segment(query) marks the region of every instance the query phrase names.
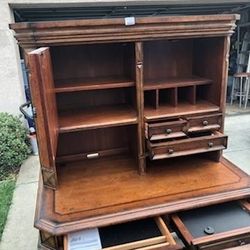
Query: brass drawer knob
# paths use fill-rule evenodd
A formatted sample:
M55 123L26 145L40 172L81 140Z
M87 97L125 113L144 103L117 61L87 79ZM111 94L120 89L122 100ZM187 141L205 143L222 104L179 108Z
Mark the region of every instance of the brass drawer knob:
M208 125L208 121L205 120L202 122L203 126L207 126Z
M174 152L174 150L172 149L168 149L168 153L171 154L175 153Z
M214 143L213 145L213 142L209 142L208 145L209 148L213 147Z
M172 129L166 129L166 133L168 134L172 133Z

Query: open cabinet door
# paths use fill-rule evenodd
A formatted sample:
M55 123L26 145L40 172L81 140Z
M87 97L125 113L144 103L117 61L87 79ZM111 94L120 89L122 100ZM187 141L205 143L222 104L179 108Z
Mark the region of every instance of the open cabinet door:
M57 149L58 129L58 120L53 76L52 66L49 48L45 47L46 48L40 48L30 52L28 56L29 79L33 106L36 112L35 119L37 133L39 145L39 153L43 179L44 185L51 188L55 188L57 182L56 173L55 158Z

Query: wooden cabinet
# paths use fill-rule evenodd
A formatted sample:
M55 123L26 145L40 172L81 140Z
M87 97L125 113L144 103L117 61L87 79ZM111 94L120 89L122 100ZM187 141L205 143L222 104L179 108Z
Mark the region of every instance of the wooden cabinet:
M100 232L116 230L124 226L132 233L134 229L129 223L139 223L147 218L152 222L154 217L159 228L160 235L150 235L126 242L107 243L108 236L103 238L103 249L180 249L169 232L174 230L168 220L161 219L182 211L247 198L250 194L250 177L220 155L227 146L227 137L223 134L229 45L229 39L235 27L236 15L206 15L208 16L144 17L136 18L134 26L126 26L123 18L27 23L18 23L9 25L15 31L18 42L24 51L29 72L33 106L36 111L36 121L41 167L41 178L37 202L35 225L40 231L42 246L51 249L62 249L68 233L89 228L99 228Z

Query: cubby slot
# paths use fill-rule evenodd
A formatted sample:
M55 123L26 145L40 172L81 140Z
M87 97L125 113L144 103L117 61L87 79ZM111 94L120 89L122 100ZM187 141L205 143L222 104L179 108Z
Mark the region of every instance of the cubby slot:
M156 110L159 106L159 90L152 90L148 91L145 91L144 94L144 105L146 106L150 106L155 108Z
M121 88L119 89L114 89L83 91L75 93L63 93L57 94L57 104L59 112L59 131L62 133L75 131L93 128L97 128L130 124L137 124L136 101L135 88Z
M196 103L196 86L190 86L188 87L182 87L178 88L178 103L189 103L193 105L197 104Z
M211 87L208 85L204 85L202 86L196 86L196 99L198 102L201 101L208 100L211 94Z
M134 75L134 43L116 43L114 44L105 44L83 45L65 46L51 47L51 54L55 84L55 91L59 93L62 92L70 92L95 89L104 89L126 87L135 86Z
M128 126L122 126L106 128L86 130L68 133L64 133L60 134L58 139L57 158L57 162L61 162L99 158L116 155L129 155L135 159L137 155L137 148L134 142L134 138L137 138L137 127L133 125Z
M177 105L177 90L176 88L173 88L169 89L163 89L159 90L159 102L161 106L171 106L176 107Z

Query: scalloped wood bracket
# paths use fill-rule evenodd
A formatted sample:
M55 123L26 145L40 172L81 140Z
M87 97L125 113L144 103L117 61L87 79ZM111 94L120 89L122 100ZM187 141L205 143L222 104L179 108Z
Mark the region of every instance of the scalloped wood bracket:
M59 250L60 248L60 242L58 238L58 237L55 236L46 232L42 231L40 231L40 248L42 249Z
M49 168L42 167L41 170L42 171L43 185L47 187L52 189L56 189L57 180L56 176L56 172L52 170L47 169Z

